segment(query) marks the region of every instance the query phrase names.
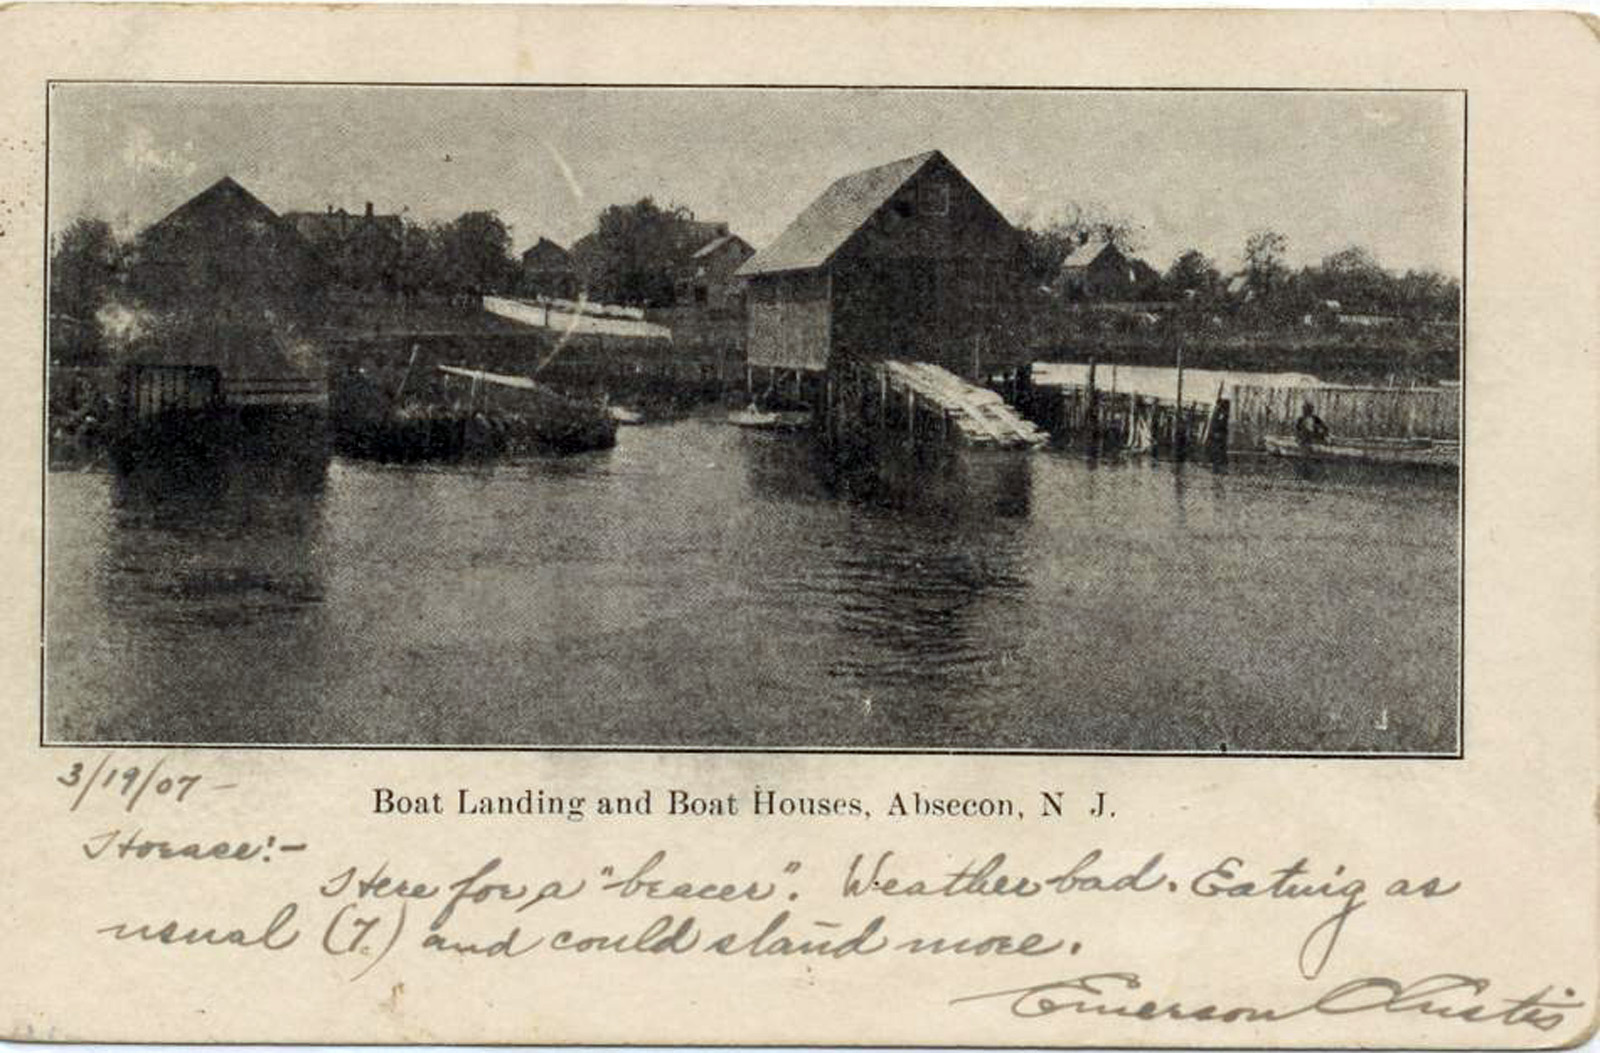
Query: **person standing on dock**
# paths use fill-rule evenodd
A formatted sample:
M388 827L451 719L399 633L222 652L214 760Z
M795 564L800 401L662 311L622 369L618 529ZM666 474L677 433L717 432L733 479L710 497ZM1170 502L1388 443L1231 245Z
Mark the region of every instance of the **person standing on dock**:
M1303 403L1302 413L1295 425L1295 434L1298 442L1303 446L1327 442L1330 434L1326 424L1316 415L1313 403L1308 400Z

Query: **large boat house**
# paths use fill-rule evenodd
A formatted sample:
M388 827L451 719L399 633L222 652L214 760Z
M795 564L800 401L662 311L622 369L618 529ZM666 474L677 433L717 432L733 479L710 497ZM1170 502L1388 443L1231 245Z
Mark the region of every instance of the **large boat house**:
M756 253L737 272L748 281L748 361L753 367L805 373L821 373L837 362L899 358L935 363L967 377L978 377L1022 361L1021 337L1014 335L1014 299L1024 286L1025 250L1020 234L949 160L935 150L842 177L826 189L773 243Z

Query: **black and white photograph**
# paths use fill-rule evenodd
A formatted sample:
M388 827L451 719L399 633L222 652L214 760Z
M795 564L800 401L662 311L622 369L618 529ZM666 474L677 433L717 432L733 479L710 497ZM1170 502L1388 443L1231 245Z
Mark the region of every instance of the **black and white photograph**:
M48 87L42 731L45 744L621 750L1454 757L1462 755L1462 470L1465 432L1466 94L1457 90L759 87L55 81Z

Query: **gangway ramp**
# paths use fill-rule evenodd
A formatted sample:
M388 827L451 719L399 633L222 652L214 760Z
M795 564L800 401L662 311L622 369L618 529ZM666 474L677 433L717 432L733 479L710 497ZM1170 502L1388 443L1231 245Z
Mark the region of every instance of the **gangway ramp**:
M971 446L1007 449L1030 449L1047 443L1048 435L1024 418L997 393L970 383L942 367L923 362L885 360L878 365L889 392L922 402L929 412L942 416L960 440Z

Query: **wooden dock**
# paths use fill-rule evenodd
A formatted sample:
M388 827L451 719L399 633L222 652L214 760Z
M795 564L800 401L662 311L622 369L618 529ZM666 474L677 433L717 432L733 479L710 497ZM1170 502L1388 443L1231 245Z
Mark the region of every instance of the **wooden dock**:
M890 392L923 403L931 413L936 413L959 440L970 446L1008 449L1038 447L1048 442L1048 435L1010 406L997 392L971 384L945 369L928 363L891 360L881 363Z
M971 384L945 369L928 363L887 360L877 365L881 385L889 399L905 400L908 416L914 421L918 414L938 421L937 429L945 439L972 447L1004 449L1030 449L1047 443L1048 435L1018 413L997 392Z
M817 423L822 438L835 449L848 446L885 451L892 447L909 447L922 456L972 450L1031 450L1047 443L1049 436L1011 407L999 393L973 384L943 368L923 362L884 360L835 364L823 380L822 412Z

